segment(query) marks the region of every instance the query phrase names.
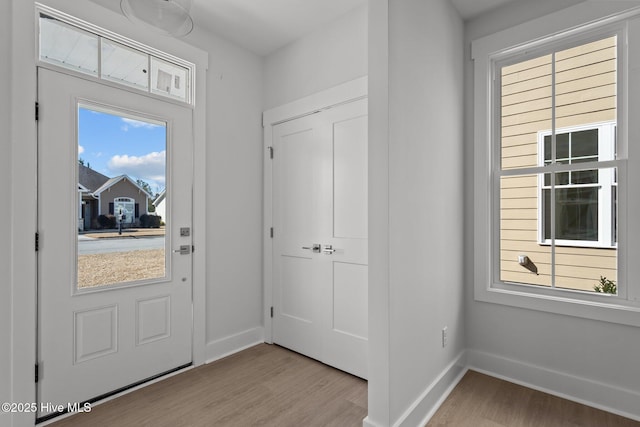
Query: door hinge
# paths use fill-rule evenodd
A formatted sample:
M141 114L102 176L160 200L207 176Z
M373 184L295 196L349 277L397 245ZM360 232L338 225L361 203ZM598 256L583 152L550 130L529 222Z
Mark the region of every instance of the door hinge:
M273 318L274 316L274 308L272 305L270 308L270 317Z
M35 383L38 383L39 379L39 365L37 364L35 364Z
M274 229L272 226L270 229L270 238L274 238Z
M37 231L35 234L35 250L36 252L39 251L39 234Z
M274 159L274 150L273 146L270 146L268 147L270 159Z
M39 102L35 102L35 120L38 121L39 119Z
M195 245L192 245L192 250L191 251L192 253L195 252Z

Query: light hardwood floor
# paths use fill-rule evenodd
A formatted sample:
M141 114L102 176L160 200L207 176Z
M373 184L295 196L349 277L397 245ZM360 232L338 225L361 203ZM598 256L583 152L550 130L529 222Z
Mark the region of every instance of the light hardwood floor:
M209 427L228 426L249 427L253 426L294 427L320 426L361 427L363 418L367 415L367 382L275 345L261 344L216 362L193 369L94 407L91 413L78 414L50 425L54 427L76 427L80 426L103 427ZM426 427L640 427L640 423L478 373L469 370Z
M334 426L339 427L362 426L362 420L367 414L367 382L295 353L274 345L261 344L223 359L166 379L100 405L96 405L90 413L78 414L52 424L56 427L118 427L125 426L147 427L278 426Z
M429 422L426 427L563 427L640 427L640 422L638 422L524 387L473 371L468 371L460 382Z

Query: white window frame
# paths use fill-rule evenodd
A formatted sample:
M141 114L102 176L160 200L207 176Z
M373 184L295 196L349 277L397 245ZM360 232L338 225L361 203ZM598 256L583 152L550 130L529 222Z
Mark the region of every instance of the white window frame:
M640 181L640 146L627 147L628 134L640 134L640 123L626 120L630 116L640 115L640 97L628 95L630 85L640 85L640 79L628 73L627 69L640 67L640 54L629 55L629 38L633 36L633 43L640 45L640 8L621 4L588 4L582 3L477 40L472 43L474 106L473 156L474 160L473 206L474 254L474 299L479 301L640 327L640 262L627 262L640 258L640 244L625 236L640 233L640 224L627 220L627 212L640 212L640 201L627 196L626 182ZM531 57L537 53L563 49L570 42L586 43L605 34L619 34L618 63L618 81L617 156L619 160L602 162L598 167L618 167L618 295L600 294L589 292L543 288L539 286L504 283L499 279L500 261L494 249L500 245L499 187L496 192L496 159L500 165L500 152L496 148L495 136L500 132L500 120L496 120L499 107L495 101L496 63L511 57L512 62L518 61L518 56ZM566 169L565 165L552 165L547 172L554 172ZM539 173L537 166L529 170L530 174ZM528 170L524 169L513 174L526 174Z
M577 184L561 185L556 184L556 188L598 187L598 241L554 239L555 246L589 247L596 248L616 248L617 244L613 235L612 200L611 188L614 184L614 177L613 168L598 168L599 172L598 184L575 185ZM556 135L598 129L598 162L615 161L616 121L597 123L556 129ZM542 245L552 245L551 239L545 239L543 190L552 188L544 184L544 175L538 175L538 216L537 220L538 226L538 243ZM544 137L552 135L552 130L538 131L538 165L543 167L545 162Z

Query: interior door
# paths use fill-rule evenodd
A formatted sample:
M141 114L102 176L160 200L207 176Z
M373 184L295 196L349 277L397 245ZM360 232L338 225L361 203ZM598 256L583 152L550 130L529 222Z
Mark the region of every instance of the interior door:
M273 131L274 156L273 173L274 256L273 272L274 294L273 341L281 345L363 378L367 378L368 298L367 145L367 99L333 108L274 126Z
M40 68L38 74L38 228L39 232L38 265L38 350L39 378L37 384L40 420L48 418L69 404L89 401L192 363L192 276L191 265L192 109L99 83ZM157 217L150 202L154 195L149 181L166 187L167 218ZM164 138L165 150L152 149L151 132ZM85 122L100 120L90 133ZM102 138L102 153L92 145ZM100 156L109 158L103 164Z

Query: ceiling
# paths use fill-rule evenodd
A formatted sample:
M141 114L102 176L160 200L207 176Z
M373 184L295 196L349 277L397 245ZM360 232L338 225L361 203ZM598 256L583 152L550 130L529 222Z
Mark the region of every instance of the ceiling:
M260 55L266 55L323 26L359 6L365 4L368 0L199 0L193 0L192 13L196 26L207 30ZM514 0L451 0L464 20L470 19L482 13ZM90 0L120 13L120 0Z
M507 3L511 3L517 0L451 0L454 6L456 7L463 19L467 20L475 17L487 11L491 10Z

